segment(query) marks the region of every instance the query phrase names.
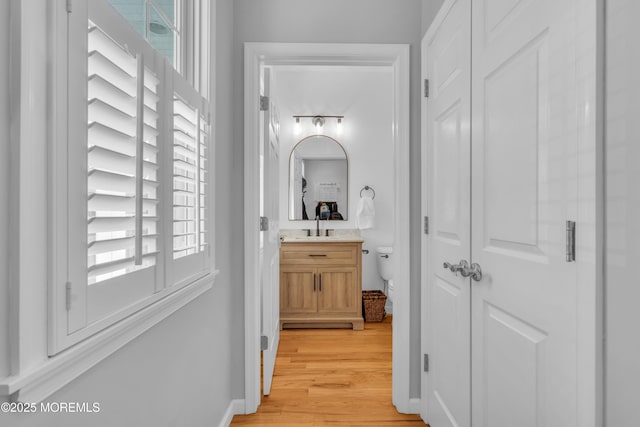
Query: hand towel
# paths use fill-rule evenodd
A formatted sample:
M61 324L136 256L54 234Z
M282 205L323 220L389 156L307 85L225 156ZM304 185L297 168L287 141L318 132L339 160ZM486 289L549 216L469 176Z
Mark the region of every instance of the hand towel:
M375 210L374 203L372 197L364 195L366 196L361 197L358 204L356 215L356 227L360 229L367 229L374 228L375 224Z

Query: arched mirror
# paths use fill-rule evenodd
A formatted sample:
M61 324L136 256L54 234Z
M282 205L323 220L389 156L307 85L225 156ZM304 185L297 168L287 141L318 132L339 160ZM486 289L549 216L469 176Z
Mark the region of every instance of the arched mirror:
M297 143L290 154L289 165L289 220L313 220L317 217L323 220L346 220L348 212L348 161L346 152L340 143L335 139L322 135L315 135L304 138Z

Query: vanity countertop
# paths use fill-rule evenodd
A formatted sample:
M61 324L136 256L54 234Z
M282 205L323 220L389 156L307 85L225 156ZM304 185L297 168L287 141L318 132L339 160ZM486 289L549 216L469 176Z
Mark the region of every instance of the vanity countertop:
M361 236L351 235L336 235L332 236L281 236L282 242L297 242L301 243L322 242L364 242L364 240Z
M331 230L329 237L324 235L325 231L326 230L320 229L321 236L313 236L315 235L307 236L306 234L306 230L280 230L280 237L282 242L299 243L308 243L321 242L325 243L334 242L364 242L364 239L360 235L358 230L339 229ZM315 230L311 230L311 234L315 234Z

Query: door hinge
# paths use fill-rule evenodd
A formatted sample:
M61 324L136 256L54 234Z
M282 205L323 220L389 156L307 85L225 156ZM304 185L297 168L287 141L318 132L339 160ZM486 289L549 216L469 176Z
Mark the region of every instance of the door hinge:
M269 97L267 96L260 96L260 111L268 111L269 109Z
M261 335L261 350L263 351L268 350L268 336Z
M575 235L575 229L576 225L575 221L571 221L567 220L566 223L566 262L573 262L576 260Z
M261 216L260 219L260 231L267 231L269 228L269 222L268 217L265 217Z
M66 0L66 7L67 13L71 13L72 11L72 0Z
M424 234L427 235L429 234L429 218L428 216L424 216Z
M66 302L66 310L69 311L70 311L71 307L71 282L66 282L65 288L66 296L65 294Z
M429 356L428 354L424 354L424 368L423 366L424 372L428 372L429 370Z
M429 97L429 81L428 79L424 79L424 97L427 98Z

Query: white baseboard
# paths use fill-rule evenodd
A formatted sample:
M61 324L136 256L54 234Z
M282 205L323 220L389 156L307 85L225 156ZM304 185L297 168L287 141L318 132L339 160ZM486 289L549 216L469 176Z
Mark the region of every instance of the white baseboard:
M409 409L408 413L413 414L420 414L421 412L421 399L419 398L410 398L409 401Z
M230 402L226 411L222 419L219 424L219 427L229 427L234 415L244 414L245 410L245 403L244 399L235 399Z

